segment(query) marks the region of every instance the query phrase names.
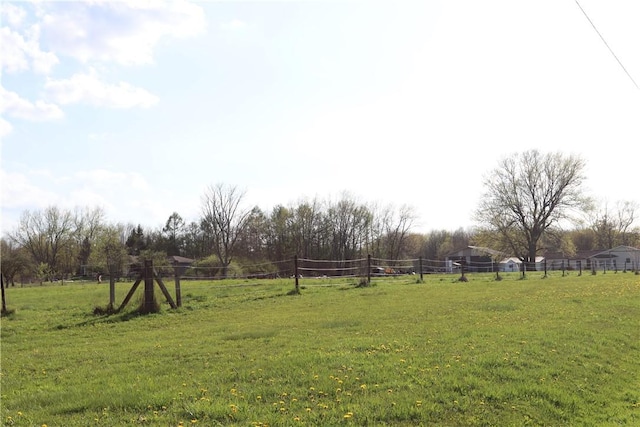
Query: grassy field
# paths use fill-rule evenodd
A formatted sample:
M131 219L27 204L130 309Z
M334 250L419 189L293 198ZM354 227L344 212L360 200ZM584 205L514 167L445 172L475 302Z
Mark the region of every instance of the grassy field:
M293 287L293 280L182 282L183 307L174 311L164 304L159 314L136 316L133 303L124 314L93 316L93 309L108 303L108 285L71 283L60 286L13 288L7 290L7 305L16 311L1 322L1 423L7 426L227 425L250 426L348 425L413 426L419 425L482 426L596 426L640 425L640 276L626 273L541 278L533 272L524 281L509 275L499 282L491 275L470 275L467 283L456 282L457 276L425 276L424 284L409 276L374 281L370 287L356 287L357 280L301 279L301 296L286 295ZM118 283L117 302L122 301L131 284Z

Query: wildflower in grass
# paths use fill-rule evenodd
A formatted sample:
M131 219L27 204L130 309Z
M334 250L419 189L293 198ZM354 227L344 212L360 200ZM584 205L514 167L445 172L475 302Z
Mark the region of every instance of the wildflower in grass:
M198 422L198 420L196 419L191 419L191 423L194 424Z
M349 419L353 417L353 413L352 412L348 412L342 417L345 419Z
M308 412L311 412L313 410L309 407L308 406L305 410Z
M359 387L363 390L366 390L367 389L367 385L366 384L363 384Z
M422 401L416 401L416 405L417 407L421 407L422 405Z

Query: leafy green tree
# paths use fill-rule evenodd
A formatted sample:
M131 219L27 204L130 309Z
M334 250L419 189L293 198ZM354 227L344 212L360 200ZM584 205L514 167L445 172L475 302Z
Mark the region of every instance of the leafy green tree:
M173 212L168 219L163 229L162 230L165 234L168 240L166 251L168 255L181 255L183 244L183 234L185 226L185 222L181 216L177 212Z
M129 263L129 257L127 248L121 241L122 225L106 225L96 232L96 242L90 258L91 265L106 273L111 277L118 278L123 276Z
M272 210L269 220L269 224L267 242L269 250L274 260L281 260L290 258L297 253L297 249L294 245L293 232L293 214L291 210L282 205L277 205Z
M25 253L24 249L15 245L12 241L2 238L0 241L0 267L1 273L4 279L4 283L6 287L10 286L15 286L15 280L16 276L26 272L32 267L31 262L27 253Z
M144 231L141 225L138 223L137 227L133 228L130 233L126 241L126 246L128 249L128 253L135 256L139 255L141 251L146 250L147 246L145 239Z

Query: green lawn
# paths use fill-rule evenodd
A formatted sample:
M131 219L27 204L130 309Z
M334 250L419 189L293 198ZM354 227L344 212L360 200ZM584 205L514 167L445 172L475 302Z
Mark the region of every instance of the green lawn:
M640 425L640 276L629 273L541 277L531 272L525 281L509 275L499 282L491 275L470 275L467 283L456 282L457 276L433 275L418 284L415 276L374 280L371 287L356 287L357 279L302 279L300 296L286 295L294 288L293 280L182 282L183 307L175 311L163 304L160 314L134 315L142 288L122 315L93 316L93 308L108 304L108 285L71 283L63 285L7 289L7 306L16 312L1 321L1 425L30 426L202 425L277 426L384 425L589 426ZM117 302L121 302L132 284L118 283Z

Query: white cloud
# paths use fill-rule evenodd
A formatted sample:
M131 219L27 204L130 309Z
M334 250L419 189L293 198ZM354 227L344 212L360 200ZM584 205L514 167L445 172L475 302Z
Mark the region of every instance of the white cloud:
M96 170L80 171L76 172L73 176L73 181L83 183L85 187L90 187L97 191L103 191L114 192L124 188L128 188L139 191L148 191L149 185L141 174L134 172L116 172L103 169L94 169Z
M8 171L0 168L0 195L2 202L2 232L11 228L19 219L20 214L27 210L39 210L52 205L65 209L98 206L104 208L109 216L118 221L127 221L132 218L146 225L151 218L156 222L161 220L158 209L162 208L162 204L156 195L151 193L149 184L140 173L112 171L104 169L94 169L75 172L68 175L56 174L48 169Z
M10 122L7 121L0 117L0 139L1 139L5 137L11 133L13 129L13 127Z
M23 22L26 15L25 10L15 5L10 3L2 2L0 5L0 16L3 21L14 27L20 26Z
M135 65L153 62L153 50L164 36L180 38L195 36L204 32L206 24L204 12L200 6L185 1L165 2L155 1L133 2L115 2L107 1L90 3L78 2L64 2L52 4L43 19L42 32L52 50L85 62L95 61L114 62L125 65Z
M28 176L22 173L10 172L6 172L0 169L0 174L2 185L1 191L3 208L30 209L39 209L47 206L57 199L56 195L52 192L39 187L31 182Z
M225 30L239 30L243 29L247 27L247 23L243 21L237 19L233 19L233 20L221 24L221 28Z
M23 98L18 94L11 91L7 91L4 87L0 86L0 114L7 115L16 118L31 120L35 121L57 119L62 118L64 115L62 111L57 105L40 100L36 101L35 103Z
M38 42L39 34L39 27L36 25L29 29L24 35L5 27L0 28L0 56L3 70L10 73L25 71L31 69L35 72L41 74L48 74L51 70L59 61L55 54L41 50Z
M77 73L68 79L48 79L45 85L45 90L49 98L63 105L82 103L98 107L121 108L128 108L139 107L146 108L158 104L158 97L143 89L124 82L120 82L116 84L108 84L99 79L95 70L91 69L88 74Z

